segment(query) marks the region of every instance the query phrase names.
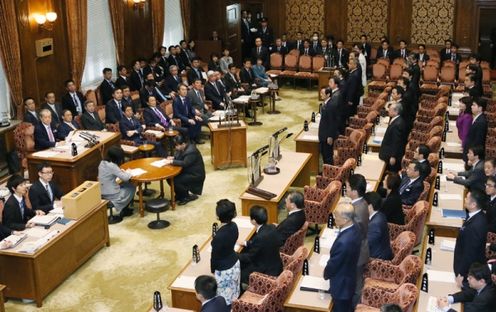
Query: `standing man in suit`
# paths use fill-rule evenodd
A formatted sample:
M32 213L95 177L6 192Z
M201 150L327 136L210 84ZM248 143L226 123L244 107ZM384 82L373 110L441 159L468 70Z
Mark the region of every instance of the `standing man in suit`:
M390 121L383 138L379 153L379 158L386 162L386 167L388 171L398 172L401 168L401 160L404 154L407 136L405 123L402 117L400 116L402 112L402 108L401 104L391 103L388 109L388 114L390 118Z
M418 47L418 53L416 54L417 56L418 62L424 66L426 65L427 61L429 61L430 57L425 51L425 49L426 49L424 44L419 44Z
M196 297L202 304L200 312L228 312L232 309L226 304L224 297L217 295L217 282L213 276L205 275L199 275L195 280L195 287Z
M401 58L405 60L406 60L410 52L407 48L407 44L405 40L400 40L400 44L399 42L400 48L396 51L395 55L395 58Z
M65 86L67 93L63 95L62 100L62 109L67 109L71 111L73 116L77 116L82 114L84 110L83 105L86 99L81 92L77 91L77 87L72 79L70 79L65 81Z
M360 101L360 97L364 94L364 90L363 90L361 73L358 67L357 59L353 58L354 59L350 58L348 62L349 74L347 82L346 95L345 102L347 106L347 118L354 116L357 112L357 108Z
M354 216L355 214L354 222L359 230L360 236L359 258L356 267L356 288L353 297L353 306L354 308L360 299L364 281L363 274L365 266L369 261L368 232L369 212L367 203L363 198L366 191L367 183L364 176L360 174L352 174L346 182L346 195L352 200L351 204L354 210Z
M451 58L451 50L452 42L449 38L448 40L445 40L445 48L440 50L440 56L441 62L444 62L446 60L452 59Z
M281 236L274 225L267 223L267 213L266 208L256 205L250 208L250 218L251 222L256 228L256 232L249 241L238 241L239 244L245 247L239 257L241 264L241 282L247 284L249 279L249 275L254 272L258 272L272 276L278 276L283 270L282 260L278 251L283 244Z
M57 131L52 125L52 115L48 109L42 109L40 112L40 122L35 125L34 135L35 143L35 150L43 150L48 148L57 146L58 144L56 140L57 136Z
M251 49L253 45L253 41L251 29L252 28L248 19L247 20L248 15L248 11L244 10L242 11L241 30L242 55L243 59L250 57L251 51Z
M464 303L464 312L493 312L496 305L496 289L494 284L491 279L491 272L487 264L473 263L470 267L468 274L468 288L466 285L460 292L437 299L438 307L444 311L453 312L457 312L453 309L448 305L460 302Z
M127 70L126 66L122 65L118 65L117 69L119 76L116 80L115 82L115 86L118 88L122 88L125 85L129 86L131 84L131 80L130 79L127 75Z
M135 60L133 64L133 69L130 76L129 80L129 84L131 91L138 91L142 89L144 85L144 77L142 68L139 60Z
M123 111L122 94L123 96L122 91L120 88L116 87L113 91L112 96L113 97L110 101L106 103L105 108L105 123L107 123L114 124L118 122L122 119L124 115Z
M335 65L339 67L342 67L347 68L348 65L349 53L343 46L344 44L342 40L338 40L336 45L335 56Z
M314 32L312 35L310 45L315 53L317 53L318 50L320 50L319 34L318 32Z
M103 103L106 103L112 99L112 95L114 88L115 90L115 85L113 81L112 80L112 70L109 68L104 68L103 71L104 80L102 82L99 87L101 96Z
M486 209L486 213L488 224L488 231L494 233L496 233L496 177L492 176L489 176L486 181L485 186L485 190L486 194L489 198L489 202Z
M330 257L324 270L324 280L330 280L330 287L329 291L333 299L333 312L350 312L354 310L352 302L356 287L356 281L358 277L357 266L360 254L360 246L362 239L361 232L355 221L355 215L353 206L349 204L339 204L333 213L337 227L339 228L339 233L330 250Z
M456 277L460 279L463 278L464 280L463 284L466 285L466 280L470 265L475 262L484 263L486 262L485 252L486 248L486 242L488 229L486 216L482 210L486 200L486 195L478 190L473 190L467 193L464 203L464 207L468 213L467 217L459 231L456 241L454 253L453 268Z
M377 52L377 59L388 59L392 64L392 62L394 58L394 51L390 48L389 43L389 41L385 40L384 39L381 43L381 47Z
M59 126L57 130L57 138L62 141L65 141L67 136L68 136L71 131L79 130L79 126L73 118L71 111L65 108L62 112L62 121Z
M24 122L28 122L34 125L35 125L40 122L39 121L39 117L37 112L36 111L36 105L34 100L32 97L28 97L23 100L23 102L25 106L25 114L23 120Z
M420 165L418 161L414 160L411 161L406 169L406 176L403 177L401 182L399 191L403 206L404 205L413 205L418 199L424 188L423 182L420 176Z
M207 125L209 118L213 115L209 110L209 106L205 102L205 95L203 89L202 80L198 79L195 79L192 84L192 88L188 91L187 96L192 106L195 110L197 116L201 117L203 121L203 124Z
M201 130L201 125L203 121L201 117L196 114L195 110L192 106L187 96L188 91L188 87L184 84L180 84L178 88L178 96L176 96L173 102L173 106L174 118L181 120L181 124L188 129L188 136L191 141L197 144L203 144L206 143L199 138Z
M270 63L269 62L269 52L266 46L264 46L261 38L257 37L255 40L255 46L252 50L252 63L256 63L257 59L260 58L263 60L263 64L265 68L269 68Z
M285 205L288 212L287 218L277 225L276 230L279 232L284 246L284 244L288 238L302 228L306 220L304 209L304 198L302 192L292 191L286 196L285 201Z
M471 169L457 173L453 172L448 172L447 177L446 175L448 181L453 181L454 183L462 185L470 189L470 190L477 189L481 191L485 191L485 186L486 178L484 170L484 147L476 145L468 148L467 158L468 162L471 166Z
M62 117L62 106L60 103L56 103L55 93L52 91L46 92L45 99L46 102L42 105L42 109L48 109L52 115L52 127L57 128L59 125L61 121Z
M32 209L36 210L40 210L47 213L54 208L54 203L57 199L58 202L64 194L62 192L55 182L52 181L53 176L54 172L52 167L48 163L44 162L37 166L38 174L39 179L33 182L33 183L29 190L29 197Z
M475 98L482 96L482 94L480 90L476 85L475 78L474 74L469 74L465 76L464 84L465 88L465 93L468 93L469 96Z
M96 106L94 102L90 100L87 100L84 104L85 108L85 112L82 114L81 118L81 122L83 126L83 128L87 130L100 131L105 131L105 126L103 122L101 120L97 112L96 111Z
M368 205L369 219L367 236L368 240L369 252L369 257L385 260L391 260L393 257L390 241L388 225L386 216L380 211L382 203L382 198L377 192L369 192L364 195L364 198Z
M184 64L180 58L179 53L180 55L180 47L178 46L170 46L169 48L169 52L170 54L168 59L170 66L174 65L178 67L179 72L181 72L185 69L185 65Z
M45 213L40 210L34 210L27 206L25 200L28 190L27 180L17 174L13 174L9 179L6 186L12 195L8 199L5 203L2 216L2 224L13 231L22 231L35 225L28 221L36 215L44 215Z
M487 119L484 113L487 104L485 100L481 98L473 98L473 101L471 107L473 117L472 124L469 129L465 142L467 143L463 147L463 157L464 161L467 161L468 149L471 146L480 146L485 147L488 125Z
M364 55L366 58L366 63L369 64L370 64L371 46L369 42L368 41L367 35L363 34L361 36L361 41L360 45L362 46Z
M339 108L342 102L342 96L338 87L340 80L336 77L331 77L329 80L329 88L324 90L325 93L323 95L326 99L322 107L318 133L320 150L324 164L333 165L333 148L334 142L339 135Z
M263 46L267 48L274 42L274 39L272 30L268 25L268 19L265 17L263 17L260 22L260 26L257 32L257 37L261 38Z
M206 99L212 102L212 106L214 110L218 110L226 108L224 103L226 94L223 88L220 87L217 83L217 77L214 71L208 71L207 75L208 79L208 83L205 83L204 90L205 95ZM246 61L251 62L248 60L244 60Z

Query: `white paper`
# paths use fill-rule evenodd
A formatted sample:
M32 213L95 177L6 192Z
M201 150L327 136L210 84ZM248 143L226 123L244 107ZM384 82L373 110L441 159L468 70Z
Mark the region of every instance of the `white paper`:
M383 137L379 136L374 136L373 141L374 143L378 143L378 144L382 143Z
M233 220L236 224L238 227L242 228L246 228L250 229L254 227L255 226L251 223L249 218L234 218Z
M430 296L428 300L427 311L425 312L444 312L444 310L438 307L437 302L437 298L433 296Z
M462 200L462 195L460 194L452 194L440 193L439 195L439 199L442 200Z
M456 243L456 241L454 240L442 240L440 245L440 249L446 251L454 251Z
M48 214L49 215L42 215L44 216L38 215L30 219L29 222L41 225L50 225L54 223L54 222L60 217L56 215L52 215Z
M440 177L440 182L447 182L447 175L445 174L438 174Z
M121 147L125 152L133 152L139 149L137 148L139 147L123 144L122 144Z
M173 283L171 286L173 287L190 289L194 289L194 284L196 277L194 276L187 276L181 275L177 277L177 278Z
M136 176L138 176L143 174L147 172L147 171L144 170L140 168L136 168L128 170L127 170L133 177Z
M302 141L303 140L314 141L318 141L318 136L316 135L305 134L301 136Z
M303 287L317 289L327 291L329 290L329 281L324 280L324 279L325 278L306 275L307 276L303 276L301 280L300 287Z
M154 130L146 130L145 133L149 133L155 135L155 137L160 138L164 136L164 133L162 131Z
M45 229L42 227L36 227L35 225L35 227L24 230L23 233L25 233L29 236L28 237L40 238L48 234L49 230Z
M160 168L166 165L166 161L168 160L164 159L161 159L163 160L158 160L151 163L152 166Z
M45 151L41 151L33 153L32 155L36 157L46 157L44 158L54 157L60 154L60 153L56 151L52 151L49 150Z
M449 147L461 147L461 143L455 142L446 142L446 145Z
M255 88L255 92L258 94L263 94L268 92L269 90L269 88L267 87L261 87L256 89Z
M321 267L325 267L330 258L330 255L321 255L319 260L319 264Z
M313 122L309 123L309 128L312 129L317 129L319 128L319 124L317 123L311 123Z
M387 128L388 127L376 127L375 129L375 133L378 134L384 134L386 132Z
M451 283L455 283L455 276L453 272L451 271L445 271L431 270L427 270L427 271L429 282L434 282L432 281L438 282Z
M232 100L234 102L232 103L237 103L244 104L248 103L249 99L250 99L250 95L243 95L237 98ZM215 112L214 113L215 115Z
M460 163L448 163L444 162L443 165L444 169L451 171L459 172L465 170L463 162L460 159Z

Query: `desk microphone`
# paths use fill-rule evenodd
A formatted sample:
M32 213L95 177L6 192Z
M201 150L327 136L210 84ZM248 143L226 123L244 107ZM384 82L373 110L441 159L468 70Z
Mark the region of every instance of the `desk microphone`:
M287 130L287 127L284 127L272 134L272 136L276 138L282 133Z

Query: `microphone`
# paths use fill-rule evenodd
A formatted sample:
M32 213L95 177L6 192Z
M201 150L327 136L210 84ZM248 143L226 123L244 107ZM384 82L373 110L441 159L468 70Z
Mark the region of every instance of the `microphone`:
M254 152L253 151L252 156L256 156L261 153L265 152L269 147L269 145L265 145Z
M287 127L284 127L272 134L273 137L276 138L282 133L287 130Z

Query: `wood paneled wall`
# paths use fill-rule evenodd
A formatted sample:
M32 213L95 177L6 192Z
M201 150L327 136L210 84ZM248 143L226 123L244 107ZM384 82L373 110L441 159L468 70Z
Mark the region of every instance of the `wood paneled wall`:
M132 61L138 58L145 58L147 59L151 57L153 53L152 32L151 11L149 2L141 9L134 8L133 1L127 1L127 8L125 11L124 21L125 27L125 42L124 65L132 66Z

